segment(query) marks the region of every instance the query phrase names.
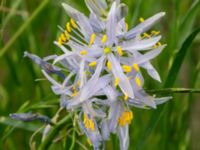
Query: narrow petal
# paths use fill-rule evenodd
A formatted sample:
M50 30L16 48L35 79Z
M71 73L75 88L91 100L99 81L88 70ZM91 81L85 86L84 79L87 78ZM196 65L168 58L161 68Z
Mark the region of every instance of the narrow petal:
M109 44L112 46L113 43L115 43L116 37L116 26L117 22L116 17L116 9L117 11L116 7L116 3L115 1L112 5L112 6L108 15L107 26L107 36L109 40Z
M154 58L160 54L166 45L162 45L164 46L161 46L156 49L146 53L144 55L140 55L142 56L136 58L133 63L140 64L144 63Z
M174 97L168 96L170 97L165 97L155 98L154 100L157 105L163 104L164 103L168 101Z
M120 145L120 150L127 150L129 145L129 128L128 123L127 125L123 127L119 127L118 130L118 134Z
M144 22L138 25L129 31L126 35L126 39L130 39L135 37L136 35L142 31L142 32L146 32L148 30L156 23L165 15L165 12L161 12L157 14L144 21Z
M108 140L110 135L110 132L108 124L108 120L103 120L101 124L101 128L102 136L103 140Z
M115 101L117 99L117 95L115 90L110 86L107 86L103 88L103 90L108 99L108 100L113 101Z
M114 74L115 78L119 78L119 86L123 92L123 93L128 95L129 97L134 98L133 90L131 85L128 79L124 73L123 72L122 68L119 63L119 62L115 57L113 54L109 54L108 57L108 58L111 63L112 69L112 73Z
M147 39L142 40L138 40L134 42L130 42L126 43L126 42L122 45L122 49L130 51L130 52L138 50L148 50L152 48L161 38L161 36L156 36L158 37L155 37Z

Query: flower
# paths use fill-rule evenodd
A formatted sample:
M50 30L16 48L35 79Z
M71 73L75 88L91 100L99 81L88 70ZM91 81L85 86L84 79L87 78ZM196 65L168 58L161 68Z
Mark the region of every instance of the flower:
M109 139L110 133L117 133L120 143L120 148L124 150L128 149L129 141L128 129L133 119L133 113L131 110L131 106L145 109L150 108L154 108L158 105L168 101L172 97L164 97L158 98L148 95L143 89L144 79L140 68L144 68L151 77L157 81L161 82L160 76L150 62L154 58L159 55L166 46L160 43L161 36L159 31L153 31L149 32L149 29L163 17L165 13L161 12L146 20L140 18L141 23L135 27L129 30L128 24L125 21L125 16L127 12L127 8L125 4L120 3L120 0L110 0L110 2L95 0L85 0L90 12L89 18L80 12L67 4L63 3L63 7L71 18L66 24L65 28L59 27L62 32L58 39L54 44L60 48L63 53L59 56L55 55L42 59L25 51L25 55L40 66L44 75L52 84L52 89L55 94L61 96L60 106L79 115L78 120L80 128L87 136L94 149L98 149L104 141ZM49 75L55 74L62 78L62 84ZM69 73L65 73L64 69L69 71ZM52 65L48 60L53 60Z

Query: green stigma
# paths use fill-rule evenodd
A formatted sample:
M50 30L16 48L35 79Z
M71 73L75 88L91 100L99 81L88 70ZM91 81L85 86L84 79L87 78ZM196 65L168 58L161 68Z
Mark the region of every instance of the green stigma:
M109 54L111 52L111 48L107 47L104 49L104 53L106 54Z

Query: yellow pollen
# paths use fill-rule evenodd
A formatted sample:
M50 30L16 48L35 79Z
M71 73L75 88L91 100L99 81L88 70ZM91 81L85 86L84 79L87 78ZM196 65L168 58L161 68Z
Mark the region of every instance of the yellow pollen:
M67 22L66 27L67 31L69 32L73 31L71 29L71 26L69 22Z
M107 63L107 67L109 71L111 70L112 66L111 67L111 62L109 60Z
M157 44L158 47L162 45L161 44L159 41Z
M96 35L96 34L93 33L90 38L90 43L89 44L90 46L94 43Z
M80 81L78 81L77 84L77 86L80 86Z
M141 23L145 21L144 18L140 17L142 18L139 18L139 20Z
M151 31L151 34L156 35L160 34L160 31Z
M94 62L90 62L89 65L91 67L95 67L97 63L96 61L92 61Z
M79 53L82 55L86 55L88 53L86 52L88 51L84 50Z
M119 82L119 78L115 78L115 82L114 85L115 87L118 86Z
M105 54L109 54L111 51L112 50L108 47L106 47L105 49L104 47L104 52Z
M77 26L74 20L74 18L73 20L71 17L70 22L73 28L77 28Z
M142 86L141 85L141 82L139 78L137 77L136 76L135 81L138 87Z
M61 46L63 43L60 37L58 40L58 44Z
M86 129L91 129L89 130L94 131L95 130L95 126L93 120L88 118L86 114L84 114L84 117L83 122Z
M143 37L151 38L149 37L151 37L148 33L144 32L146 33L143 33Z
M127 22L125 25L126 25L126 31L128 31L129 27Z
M103 35L101 43L102 41L103 45L107 40L107 35Z
M122 67L124 71L124 72L128 73L132 71L132 70L131 66L125 65L122 66Z
M121 55L122 57L123 53L122 48L119 46L117 47L117 51L120 57Z
M134 63L133 66L133 67L137 73L139 71L139 67L138 64Z
M124 111L121 115L118 120L119 125L122 127L123 127L128 124L131 124L131 122L133 118L133 113L130 111Z
M73 92L71 96L74 97L79 93L76 91L74 91L74 94Z
M128 99L128 94L126 93L124 93L124 100L127 101Z
M67 40L71 39L70 38L70 37L67 31L65 29L64 34Z

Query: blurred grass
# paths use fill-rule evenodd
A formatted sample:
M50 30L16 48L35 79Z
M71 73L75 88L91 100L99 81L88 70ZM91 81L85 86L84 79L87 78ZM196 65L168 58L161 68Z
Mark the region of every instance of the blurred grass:
M56 111L58 103L57 104L58 97L53 95L48 82L44 81L36 82L35 79L43 77L39 69L28 60L23 58L23 51L27 50L42 56L46 56L50 54L58 53L59 51L53 44L59 33L57 25L63 26L69 18L61 7L61 0L56 1L48 0L41 1L37 0L33 1L29 0L25 1L19 0L0 0L0 52L2 57L0 57L0 65L1 67L0 74L0 135L1 139L0 144L0 149L6 149L13 150L18 149L22 150L29 149L28 141L33 130L37 128L39 123L34 124L30 123L26 125L15 122L7 118L10 113L17 112L24 103L24 107L19 111L35 111L36 107L42 113L52 117ZM200 109L199 95L195 94L173 94L173 100L164 106L160 106L158 110L140 110L133 108L135 116L135 120L130 129L130 150L140 149L145 150L164 149L180 150L193 149L195 150L200 149L200 120L197 116ZM129 12L126 21L133 26L139 22L137 18L142 17L146 18L160 11L165 11L168 15L154 28L160 30L163 36L162 43L167 43L168 45L164 52L152 62L156 67L161 75L162 80L166 81L168 72L179 50L186 39L196 28L200 26L200 0L187 0L183 1L177 0L139 0L135 1L131 0L124 0L123 2L129 5ZM200 57L199 53L200 43L200 35L195 39L184 60L181 64L181 68L176 81L173 87L196 88L200 88L200 77L199 73L200 69ZM88 14L88 10L86 8L83 0L66 0L65 2L69 3L78 9ZM155 89L163 87L164 81L161 85L144 74L146 78L146 89ZM52 146L51 149L55 148L60 149L71 146L71 138L66 137L66 142ZM107 142L108 149L118 149L116 136L112 136L112 142ZM150 124L156 125L152 130L149 135L145 132L147 128L151 128ZM157 113L165 107L165 110L159 121L159 113ZM157 122L150 122L152 115ZM80 146L76 143L74 148L78 149ZM38 9L40 10L33 18L33 15ZM84 141L82 136L77 139ZM42 2L47 6L41 7ZM7 127L13 123L14 127ZM36 142L40 141L39 135ZM144 136L145 142L143 141Z

